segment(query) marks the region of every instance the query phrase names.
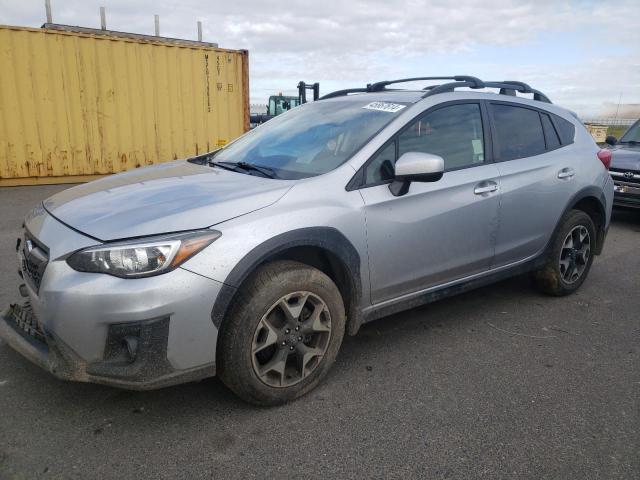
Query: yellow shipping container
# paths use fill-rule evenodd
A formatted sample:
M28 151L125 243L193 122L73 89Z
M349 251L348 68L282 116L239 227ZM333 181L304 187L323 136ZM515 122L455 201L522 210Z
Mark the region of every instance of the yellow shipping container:
M61 27L36 29L0 25L0 186L85 181L94 177L206 152L224 145L249 129L248 51L244 50L226 50L206 43L86 29Z

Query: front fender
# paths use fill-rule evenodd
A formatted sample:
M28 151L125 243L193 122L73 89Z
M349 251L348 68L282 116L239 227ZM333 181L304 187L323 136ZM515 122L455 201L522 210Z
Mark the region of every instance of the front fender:
M348 333L352 335L356 333L361 323L360 314L361 309L362 287L360 268L361 260L358 251L348 239L337 229L329 227L307 227L280 234L271 238L254 248L237 263L225 280L223 286L216 299L212 312L212 320L215 326L219 329L227 313L236 292L246 279L262 264L296 247L316 247L329 253L340 261L343 267L348 273L352 295L349 305L345 305L348 313L347 326Z

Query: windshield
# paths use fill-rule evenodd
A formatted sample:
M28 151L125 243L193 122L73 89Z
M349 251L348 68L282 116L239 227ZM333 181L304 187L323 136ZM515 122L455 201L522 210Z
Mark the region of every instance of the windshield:
M622 137L619 142L640 142L640 121L636 121L636 123L632 125Z
M245 163L268 168L273 172L275 177L285 179L299 179L323 174L332 170L342 164L361 148L378 132L393 119L405 108L406 104L347 100L345 101L315 102L298 107L275 118L248 133L215 154L214 161L219 162Z

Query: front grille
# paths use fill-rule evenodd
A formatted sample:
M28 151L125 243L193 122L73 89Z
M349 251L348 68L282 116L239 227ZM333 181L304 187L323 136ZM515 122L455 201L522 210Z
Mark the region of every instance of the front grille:
M37 293L39 290L43 275L49 260L48 250L44 245L39 242L27 232L24 237L23 246L22 269L25 277L31 284Z
M619 181L634 184L640 185L640 171L634 171L622 169L615 168L611 168L610 173L614 181Z
M46 344L45 334L40 326L29 302L25 302L22 306L15 304L10 307L9 315L13 320L16 328L23 336L32 338L38 341Z

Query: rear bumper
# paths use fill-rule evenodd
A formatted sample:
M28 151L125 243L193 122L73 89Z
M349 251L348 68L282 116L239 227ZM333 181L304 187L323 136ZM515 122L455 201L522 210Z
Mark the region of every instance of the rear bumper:
M104 360L87 363L59 338L41 326L28 302L23 306L12 305L0 313L0 338L16 351L35 364L62 380L96 383L133 390L148 390L201 379L215 375L215 365L209 365L188 370L175 370L169 363L166 356L169 327L169 318L163 318L129 324L114 325L110 328ZM122 341L124 336L137 337L135 355L130 355Z

